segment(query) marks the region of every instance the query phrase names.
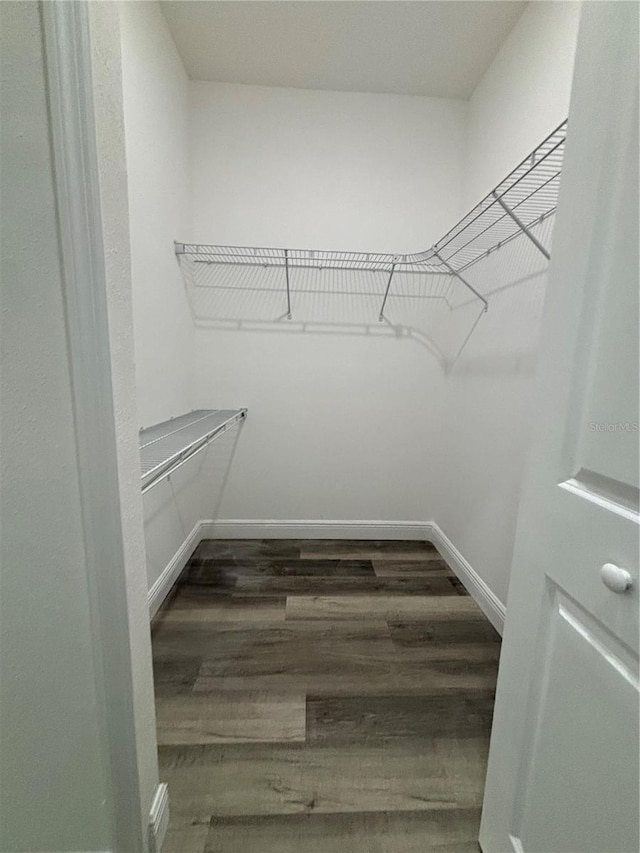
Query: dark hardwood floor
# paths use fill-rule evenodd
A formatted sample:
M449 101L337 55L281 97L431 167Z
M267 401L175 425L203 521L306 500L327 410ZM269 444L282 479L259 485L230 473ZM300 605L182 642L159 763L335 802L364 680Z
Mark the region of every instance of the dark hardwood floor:
M164 853L477 853L477 838L500 644L498 635L430 543L368 541L214 540L202 542L152 627L161 779L169 783L171 820Z

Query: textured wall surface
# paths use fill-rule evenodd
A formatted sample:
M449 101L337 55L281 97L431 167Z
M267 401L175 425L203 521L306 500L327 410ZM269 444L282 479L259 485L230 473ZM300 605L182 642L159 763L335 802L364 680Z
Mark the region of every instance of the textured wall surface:
M1 788L0 847L3 851L36 851L105 850L109 845L109 803L105 772L106 763L98 705L84 545L59 252L43 58L43 36L38 3L16 2L1 5L2 215L1 393L0 594L0 784Z

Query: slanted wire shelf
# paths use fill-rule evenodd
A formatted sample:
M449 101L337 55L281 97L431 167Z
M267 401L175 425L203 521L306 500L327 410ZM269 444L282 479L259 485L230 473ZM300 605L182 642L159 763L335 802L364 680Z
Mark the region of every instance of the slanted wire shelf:
M286 303L286 316L291 319L292 270L327 270L381 273L386 275L386 286L378 320L384 320L384 310L391 291L394 275L411 276L437 275L459 280L487 309L487 300L467 280L463 273L471 266L519 236L526 235L548 260L549 253L532 231L556 211L567 125L565 120L499 184L431 248L415 254L368 253L361 252L252 247L175 243L175 249L187 282L197 279L199 287L207 284L197 273L202 265L220 265L228 267L254 267L268 270L283 269L282 288Z
M139 437L142 476L141 481L143 494L179 468L187 461L206 447L215 439L246 417L247 408L236 410L197 410L144 429L140 430Z

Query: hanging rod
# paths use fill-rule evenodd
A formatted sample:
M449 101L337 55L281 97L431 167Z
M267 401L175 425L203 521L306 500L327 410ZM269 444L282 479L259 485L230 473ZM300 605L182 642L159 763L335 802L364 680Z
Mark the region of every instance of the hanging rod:
M385 276L386 283L379 318L382 322L394 278L398 275L442 275L455 278L471 291L487 308L487 301L462 274L465 269L503 246L523 233L548 260L550 251L533 234L532 229L554 213L556 209L567 124L565 120L499 184L456 224L430 249L418 253L402 254L250 247L175 243L175 253L185 264L254 267L283 270L282 287L286 294L286 317L291 320L291 272L296 269L378 273Z
M141 482L143 494L176 471L180 467L230 428L245 418L247 414L247 408L236 410L198 410L166 421L140 431L139 438L142 477Z

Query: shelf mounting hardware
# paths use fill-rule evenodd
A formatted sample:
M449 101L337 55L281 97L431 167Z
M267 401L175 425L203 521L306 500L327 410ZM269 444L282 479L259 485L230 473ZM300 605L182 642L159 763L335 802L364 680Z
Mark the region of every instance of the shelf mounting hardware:
M533 235L529 229L509 207L497 193L493 190L492 194L494 198L507 214L545 257L548 261L550 258L550 254L537 238Z
M435 257L437 257L440 262L449 272L452 276L456 278L474 294L484 305L483 311L486 312L488 309L488 303L485 297L484 297L458 272L454 268L450 266L448 262L442 258L437 249L434 246L432 250Z
M290 320L292 319L291 306L290 293L289 270L289 250L284 248L285 264L286 287L287 297L287 319Z
M396 265L395 257L391 267L390 272L379 316L379 322L383 322L385 318L384 317L384 310L387 300Z

